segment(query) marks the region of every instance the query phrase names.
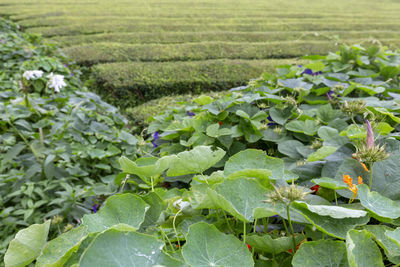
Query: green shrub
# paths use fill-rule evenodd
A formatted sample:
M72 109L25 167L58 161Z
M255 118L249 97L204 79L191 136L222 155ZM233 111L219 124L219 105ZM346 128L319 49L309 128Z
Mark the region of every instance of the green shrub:
M232 87L243 85L245 81L252 77L257 77L264 71L272 71L276 66L294 61L283 60L210 60L208 61L149 63L135 62L115 63L95 65L92 69L92 74L96 83L96 87L103 88L104 92L99 92L114 104L125 107L134 106L148 100L161 97L166 95L183 94L191 93L196 94L212 90L225 90Z
M209 42L226 42L226 41L243 43L246 42L252 43L261 42L293 41L322 41L331 40L335 41L348 42L347 40L353 40L367 38L377 39L382 41L388 39L396 40L398 37L397 31L377 31L365 29L361 31L321 31L317 32L311 31L307 32L305 31L261 32L234 32L230 31L226 32L137 32L133 33L129 32L99 33L100 34L82 35L56 36L46 39L47 42L55 43L60 46L64 47L106 42L132 44L163 44L186 43Z
M19 32L15 25L0 19L0 39L3 44L0 48L0 131L0 191L1 219L0 234L2 238L0 245L0 257L2 256L8 243L19 229L33 223L40 223L57 215L58 223L51 227L51 235L62 231L65 225L77 223L83 214L91 212L94 205L98 205L103 197L117 192L118 186L113 182L120 167L116 160L123 154L134 158L145 146L138 146L138 138L129 133L126 119L122 117L116 108L102 101L100 97L83 88L79 79L80 73L64 58L51 46L43 45L38 37ZM65 83L53 81L61 86L58 93L51 82L50 73L63 77ZM27 76L28 71L42 72L35 78Z

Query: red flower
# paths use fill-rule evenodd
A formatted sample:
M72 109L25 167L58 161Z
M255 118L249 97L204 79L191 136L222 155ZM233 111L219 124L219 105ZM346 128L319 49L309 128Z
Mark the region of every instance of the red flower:
M251 250L251 246L248 244L246 244L249 250Z
M221 121L219 121L218 124L221 125L224 123Z
M314 191L315 191L316 195L317 194L320 187L319 185L315 185L310 188L310 189Z

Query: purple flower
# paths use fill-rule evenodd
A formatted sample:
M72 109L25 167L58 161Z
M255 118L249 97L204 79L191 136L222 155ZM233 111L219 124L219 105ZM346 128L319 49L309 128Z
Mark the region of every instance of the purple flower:
M96 213L97 213L99 206L100 205L96 204L92 206L93 212Z
M302 65L298 65L299 68L302 68Z
M71 71L70 76L71 77L75 76L74 75Z
M187 111L187 115L191 117L195 116L195 113L191 112L192 111Z
M152 142L154 148L157 148L158 146L156 143L156 142L159 138L159 133L157 130L153 135L154 140Z
M366 143L367 147L368 148L372 148L374 145L374 136L372 128L370 123L367 119L366 121L367 135Z
M269 122L268 124L267 122L267 126L273 126L277 125L274 121L270 115L269 114L267 118Z
M304 70L302 74L308 74L306 75L316 76L322 74L322 71L314 72L310 69L305 69L307 70Z
M63 65L65 66L63 67L68 68L68 65L66 64Z

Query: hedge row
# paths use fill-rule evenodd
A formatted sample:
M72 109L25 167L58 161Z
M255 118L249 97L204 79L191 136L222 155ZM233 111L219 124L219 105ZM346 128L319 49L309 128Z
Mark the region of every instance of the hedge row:
M107 33L84 35L85 34L62 36L55 36L47 39L48 42L55 43L60 46L66 47L81 44L86 44L102 42L110 42L132 44L140 44L159 43L163 44L178 43L211 42L221 42L225 41L234 42L247 42L251 43L258 42L285 41L319 41L328 40L337 38L341 40L369 38L382 39L395 39L399 37L399 31L381 31L365 30L363 31L321 31L317 33L313 31L297 32L299 31L271 32L234 32L230 31L226 32L130 32L121 32Z
M258 77L263 72L273 72L276 66L296 62L294 59L273 59L269 60L215 60L183 62L165 62L161 63L153 62L138 62L112 63L95 65L92 70L93 78L95 82L95 88L104 88L102 94L115 104L124 107L137 105L146 101L167 95L197 93L209 91L225 90L237 86L243 85L251 78Z
M250 24L245 25L239 24L166 24L138 24L126 22L119 22L115 21L111 23L103 23L67 25L63 26L36 27L28 28L28 32L40 33L44 36L83 34L88 34L114 32L180 32L228 31L250 32L269 31L323 31L366 30L374 30L395 31L399 29L400 23L339 23L319 23L321 22L307 23L300 22L294 23L290 23L260 24L256 25Z
M79 64L88 65L110 62L145 61L161 62L170 61L187 61L217 59L257 59L301 57L305 51L310 54L324 54L330 51L337 49L337 44L333 41L301 41L297 42L289 41L285 42L257 43L238 43L216 42L191 43L175 44L134 44L134 45L118 43L97 43L85 45L68 47L64 49L65 53ZM386 40L385 43L396 45L400 45L400 39ZM350 43L356 43L361 40L352 41L351 39Z
M19 22L19 26L26 27L55 26L95 24L104 23L108 24L116 21L125 23L136 24L150 24L156 22L160 24L185 25L186 24L217 24L215 23L234 25L261 25L281 23L290 24L298 23L299 18L291 17L283 19L279 17L273 17L267 16L255 18L251 17L225 18L220 19L213 17L203 17L187 18L183 17L175 18L162 17L155 20L154 17L135 17L129 16L125 17L111 16L72 16L66 15L66 16L38 18L32 18L23 20ZM392 23L394 18L388 17L378 18L374 17L362 17L357 19L357 23ZM332 23L354 23L354 18L350 18L339 16L332 17L327 17L323 18L323 24ZM318 23L322 18L308 17L304 17L300 19L302 23Z

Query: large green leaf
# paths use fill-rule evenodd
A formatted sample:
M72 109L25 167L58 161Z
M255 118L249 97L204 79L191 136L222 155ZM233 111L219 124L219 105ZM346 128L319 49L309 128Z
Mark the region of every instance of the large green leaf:
M384 161L374 163L372 169L372 191L377 191L382 195L387 197L393 200L400 200L400 153L398 152L390 155L390 157Z
M145 182L149 184L151 183L151 177L160 176L169 166L169 164L172 159L172 157L167 156L162 158L152 157L140 158L134 162L123 156L119 160L120 166L121 164L122 171L130 174L134 174L138 176Z
M186 243L182 249L182 254L187 264L194 267L205 267L228 266L254 266L254 263L251 254L246 246L242 242L232 235L227 235L219 232L215 226L202 222L190 226L188 234L186 238Z
M307 161L309 162L318 161L324 159L333 153L337 150L337 148L332 146L323 146L316 151L309 155Z
M62 266L69 258L74 252L78 250L81 243L87 236L88 232L86 226L80 226L69 231L61 235L47 243L43 250L41 255L37 260L36 267L51 267Z
M356 218L365 217L368 213L362 210L358 210L350 209L338 206L320 205L311 205L304 202L293 202L293 206L296 208L302 207L307 209L312 212L322 216L328 216L337 219L352 218Z
M326 188L333 189L333 190L340 189L345 189L349 186L342 181L341 181L327 177L323 177L318 179L313 179L312 182Z
M276 214L273 204L269 203L265 203L262 201L267 199L266 194L271 191L264 187L256 180L247 178L239 178L232 180L226 180L222 183L215 186L214 189L208 189L208 195L213 201L215 205L228 212L237 218L243 221L250 222L257 218L268 217Z
M260 173L262 172L265 174L270 173L269 178L274 180L278 179L282 179L284 175L284 162L280 159L267 156L265 151L253 149L247 149L236 154L229 158L225 165L224 172L224 176L229 176L233 174L243 174L246 170Z
M99 232L118 225L118 227L125 228L133 230L137 230L144 221L146 212L149 207L141 198L135 195L127 193L128 194L120 194L109 197L106 202L104 207L100 209L100 211L95 214L85 215L82 220L82 224L87 226L89 232Z
M210 146L196 146L193 150L189 151L185 151L177 154L173 159L167 172L167 176L178 176L190 174L198 174L202 173L206 170L213 166L223 158L226 152L220 148L213 151Z
M378 244L378 245L384 249L386 255L391 262L396 264L400 263L400 249L398 245L394 242L386 235L386 231L393 231L393 229L387 226L383 225L366 225L362 227L365 229L372 234L373 234L375 240Z
M373 235L365 230L353 230L348 231L346 238L346 245L348 262L350 267L368 267L372 266L377 267L383 267L382 255L377 245L373 240Z
M184 266L184 264L163 253L162 249L164 245L164 243L156 239L155 237L131 231L121 231L114 229L109 229L103 233L99 234L84 252L81 257L79 264L80 267L91 267L95 266L108 267L115 267L136 266L151 267L156 265L176 267Z
M363 207L364 207L375 215L379 215L378 219L382 217L392 219L396 219L400 217L400 205L394 201L388 198L383 196L379 193L374 191L370 191L367 185L363 184L358 186L358 193L359 199Z
M293 267L348 267L346 248L344 241L324 240L317 241L307 242L301 245L299 249L296 253L292 261Z
M291 236L287 237L281 237L273 239L270 235L266 234L261 236L257 235L249 235L246 239L247 243L251 245L251 247L265 252L273 254L277 254L288 251L288 250L293 248L293 240ZM301 234L296 234L295 237L296 245L305 239L305 236Z
M307 120L303 121L297 120L293 120L295 121L291 121L285 125L285 128L290 131L300 133L304 133L304 134L312 136L316 134L318 130L319 127L317 122L314 120Z
M329 216L322 216L318 214L311 211L302 204L297 203L293 203L293 207L299 212L310 222L319 230L327 234L337 238L344 239L346 238L346 233L357 226L361 225L365 225L369 221L369 217L367 216L356 218L352 218L336 219Z
M146 213L144 221L141 225L141 228L147 228L145 227L156 226L159 222L160 224L160 219L167 206L159 196L154 192L149 192L149 193L143 196L142 198L149 206L149 208Z
M46 242L48 235L50 224L50 220L42 224L34 224L18 232L15 237L10 243L7 251L4 257L4 262L6 267L19 267L26 266L39 256L40 253Z

